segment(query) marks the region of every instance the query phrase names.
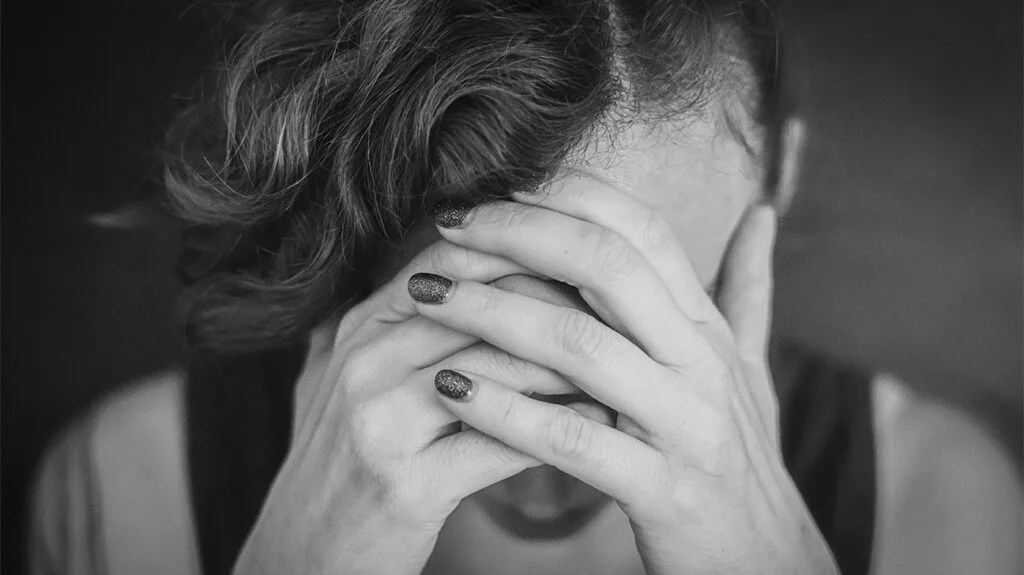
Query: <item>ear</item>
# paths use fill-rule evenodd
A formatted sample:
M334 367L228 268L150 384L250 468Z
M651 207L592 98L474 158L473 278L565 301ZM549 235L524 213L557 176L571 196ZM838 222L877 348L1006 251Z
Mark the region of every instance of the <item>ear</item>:
M806 126L802 118L792 117L786 120L781 130L778 155L779 167L779 172L776 191L775 207L778 213L782 214L786 212L795 194L802 170L805 143L806 139Z

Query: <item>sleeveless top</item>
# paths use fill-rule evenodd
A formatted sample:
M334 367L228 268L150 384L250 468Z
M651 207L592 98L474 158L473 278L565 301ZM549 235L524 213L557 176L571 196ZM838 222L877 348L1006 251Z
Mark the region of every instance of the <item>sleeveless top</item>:
M294 387L305 360L305 346L230 357L208 358L195 361L189 371L186 392L186 416L189 477L202 571L208 575L229 574L289 448ZM869 572L875 517L876 478L869 373L809 353L791 345L774 346L770 360L780 403L781 444L785 463L836 560L842 574L849 575Z

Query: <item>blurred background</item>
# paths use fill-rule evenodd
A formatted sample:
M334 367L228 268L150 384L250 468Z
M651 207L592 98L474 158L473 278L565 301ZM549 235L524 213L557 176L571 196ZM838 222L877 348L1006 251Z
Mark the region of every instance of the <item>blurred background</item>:
M1022 365L1022 59L1020 2L789 0L783 13L787 92L808 125L807 156L799 180L799 192L781 232L778 251L776 332L834 355L896 374L920 391L964 407L983 419L1021 462ZM2 294L2 413L2 568L12 573L20 572L25 504L31 472L48 440L90 403L139 376L172 364L180 352L171 313L176 287L172 266L178 238L173 224L158 217L137 230L105 226L88 216L151 197L159 190L158 144L165 126L214 50L217 24L214 2L109 0L104 2L6 2L2 8Z

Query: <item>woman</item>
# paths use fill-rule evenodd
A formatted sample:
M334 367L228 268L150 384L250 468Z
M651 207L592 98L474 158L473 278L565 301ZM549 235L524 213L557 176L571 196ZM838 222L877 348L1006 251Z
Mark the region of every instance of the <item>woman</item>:
M216 94L186 113L174 128L167 179L170 201L191 227L183 264L191 279L188 332L194 352L186 372L168 374L103 407L52 451L39 479L33 557L37 572L184 573L805 573L866 572L873 550L876 488L868 377L794 351L781 350L776 371L783 412L766 365L777 152L793 153L795 137L778 146L770 87L776 76L768 15L758 2L358 1L265 2L220 76Z

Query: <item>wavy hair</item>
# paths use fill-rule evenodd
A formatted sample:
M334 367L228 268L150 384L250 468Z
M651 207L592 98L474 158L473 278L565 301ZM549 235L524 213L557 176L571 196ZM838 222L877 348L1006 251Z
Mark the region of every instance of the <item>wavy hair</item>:
M263 0L233 17L240 38L213 72L212 89L183 110L169 130L166 148L165 199L187 228L179 267L188 284L182 300L187 340L191 347L230 353L286 345L305 337L317 322L368 294L370 272L386 246L397 244L432 202L442 198L482 201L540 185L596 130L622 120L699 111L718 81L723 50L739 46L758 72L766 97L777 75L772 11L763 1L597 0ZM771 100L763 98L760 115L767 119Z

